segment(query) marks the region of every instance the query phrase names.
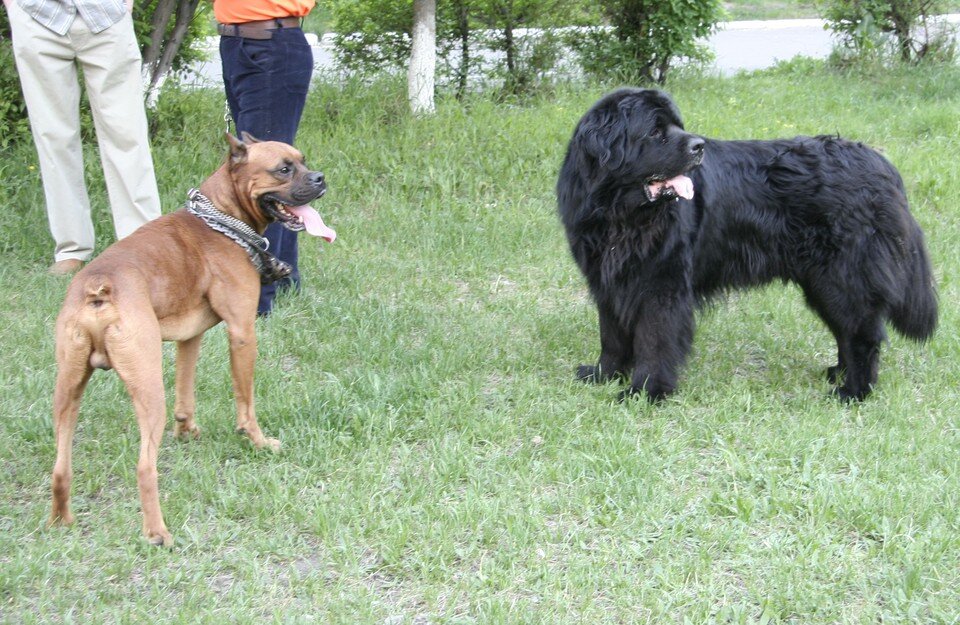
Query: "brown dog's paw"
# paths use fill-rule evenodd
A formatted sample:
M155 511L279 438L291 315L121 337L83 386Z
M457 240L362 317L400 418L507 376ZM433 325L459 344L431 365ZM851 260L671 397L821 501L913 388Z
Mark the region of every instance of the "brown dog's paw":
M188 426L185 422L176 421L174 425L173 434L174 437L181 440L188 440L192 439L195 440L199 438L201 431L199 427L195 424Z
M169 549L173 547L174 540L170 532L165 529L157 531L145 531L145 536L150 545Z
M281 448L281 444L278 439L270 438L264 438L263 442L259 445L257 445L257 449L262 449L266 448L274 452L279 452Z
M51 514L46 525L48 528L61 527L65 527L73 524L75 520L73 515L69 512L62 514Z
M275 452L279 452L281 447L281 442L277 439L265 437L260 430L259 426L255 426L252 430L245 427L238 427L236 430L237 433L247 436L256 449L260 450L266 448L271 451Z
M148 542L153 546L160 547L166 549L172 549L174 541L172 536L168 534L167 536L157 536L148 538Z

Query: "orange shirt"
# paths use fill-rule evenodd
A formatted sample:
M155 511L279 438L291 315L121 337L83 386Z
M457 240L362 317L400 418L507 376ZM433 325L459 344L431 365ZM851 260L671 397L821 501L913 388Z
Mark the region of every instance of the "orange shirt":
M315 0L214 0L213 4L215 16L218 22L225 24L241 24L247 22L287 17L305 17L315 5Z

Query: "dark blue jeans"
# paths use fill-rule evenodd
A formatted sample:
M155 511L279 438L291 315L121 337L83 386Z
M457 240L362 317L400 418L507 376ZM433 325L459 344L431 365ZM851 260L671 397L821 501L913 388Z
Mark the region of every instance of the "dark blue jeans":
M312 75L313 63L312 51L300 28L277 28L271 39L263 40L221 36L220 51L226 96L237 134L246 131L259 140L274 140L293 144L305 102ZM300 285L297 233L288 230L276 222L267 227L265 235L269 242L269 249L275 256L293 267L293 272L288 278L262 287L258 309L259 314L269 313L278 289L291 288L298 289Z

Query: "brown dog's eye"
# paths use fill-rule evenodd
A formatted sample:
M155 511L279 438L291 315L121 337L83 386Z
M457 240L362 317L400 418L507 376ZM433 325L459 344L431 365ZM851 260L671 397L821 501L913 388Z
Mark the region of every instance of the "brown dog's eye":
M285 166L278 170L278 173L285 175L289 175L292 171L291 167Z

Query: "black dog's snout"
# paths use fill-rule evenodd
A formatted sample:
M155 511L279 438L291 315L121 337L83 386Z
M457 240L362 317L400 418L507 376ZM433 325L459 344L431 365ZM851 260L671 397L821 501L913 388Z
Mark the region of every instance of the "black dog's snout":
M705 144L705 140L699 137L694 137L696 138L691 139L688 145L688 149L691 155L698 157L703 155L704 148Z

